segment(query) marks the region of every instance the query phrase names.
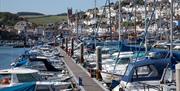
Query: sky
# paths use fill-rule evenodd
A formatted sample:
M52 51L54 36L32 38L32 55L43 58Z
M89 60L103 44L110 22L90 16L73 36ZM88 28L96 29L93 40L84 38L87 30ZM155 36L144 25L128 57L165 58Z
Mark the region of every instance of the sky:
M26 11L24 12L37 12L49 15L59 14L62 13L67 12L67 8L71 8L72 7L74 12L77 8L78 12L79 10L83 10L83 11L94 7L94 2L95 0L0 0L0 12L9 12L14 13ZM96 0L97 3L97 7L99 7L103 5L105 5L106 0ZM113 1L117 1L115 0L110 0Z

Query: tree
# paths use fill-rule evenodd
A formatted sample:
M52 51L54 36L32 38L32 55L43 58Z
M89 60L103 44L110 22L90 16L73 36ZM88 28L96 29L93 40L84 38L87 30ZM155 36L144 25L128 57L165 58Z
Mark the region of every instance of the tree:
M145 1L144 3L144 0L136 0L135 3L137 5L144 5Z
M122 27L123 25L126 29L128 26L133 26L135 24L133 23L128 21L124 21L122 24Z
M15 14L14 14L7 12L0 12L0 25L6 25L13 26L16 22L20 20L20 18Z

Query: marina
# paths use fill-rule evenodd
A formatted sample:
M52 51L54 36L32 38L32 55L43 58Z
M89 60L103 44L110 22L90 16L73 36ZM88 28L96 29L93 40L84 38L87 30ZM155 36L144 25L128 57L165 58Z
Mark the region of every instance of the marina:
M55 50L50 56L50 52L47 58L47 55L41 56L40 54L38 57L38 51L44 52L46 53L50 50L48 46L43 46L45 47L41 47L39 50L35 48L34 50L32 49L21 56L11 63L12 68L8 69L7 68L2 70L0 70L1 81L0 90L5 91L12 91L16 90L20 91L26 88L27 90L30 89L28 90L43 91L45 90L50 91L70 91L76 89L75 84L74 84L71 76L68 72L66 68L65 69L63 65L64 63L59 59L58 58L59 54L57 50Z
M0 12L0 91L180 91L180 0L104 0L105 2L93 0L91 2L94 6L86 10L73 10L77 7L66 8L66 13L63 13L55 15L44 14L33 12L17 12L16 14L8 12ZM81 3L89 2L89 1L85 0ZM77 2L72 1L74 6ZM79 7L85 7L82 5L82 6L78 4ZM97 5L98 2L101 5Z
M34 47L28 51L29 52L23 55L25 56L20 56L20 58L16 61L12 62L11 66L14 66L15 68L3 70L0 71L0 75L5 75L6 80L8 76L6 75L10 74L14 74L13 75L9 77L13 77L14 78L9 78L7 79L12 81L9 83L3 80L2 80L1 84L6 83L6 85L1 85L2 91L5 86L7 90L9 90L18 89L19 85L23 90L24 86L23 88L24 85L27 89L29 85L33 90L32 86L37 86L34 89L41 90L49 89L49 91L55 91L51 89L61 90L64 89L64 91L75 90L90 91L94 90L95 91L108 91L111 87L111 85L109 89L109 84L113 84L109 81L105 80L102 73L101 72L102 79L101 77L99 78L100 73L97 73L96 66L92 67L93 58L92 61L87 61L88 59L86 56L83 62L79 60L74 56L72 56L72 51L65 47L63 51L62 46L52 47L48 45L43 45L45 46ZM151 75L159 73L159 76L153 78L156 79L160 79L163 73L163 69L166 68L167 64L171 62L166 59L165 60L161 59L163 61L157 61L157 62L153 59L154 60L149 60L150 64L155 64L152 62L155 62L156 66L161 65L162 69L158 69L159 72L156 72L157 70L154 69L156 68L150 68L150 69L156 71L151 73L153 74ZM105 66L108 71L107 64L108 63L110 63L113 67L116 65L117 68L123 71L123 69L118 67L117 63L113 65L113 60L109 60L109 62L107 58L111 55L106 55L110 49L106 48L101 52L106 54L101 54L102 56L102 70L103 68L104 70L103 65L107 65ZM36 81L37 79L37 82L33 83L30 82L34 80L29 78L22 80L19 79L21 78L15 78L19 80L15 80L14 76L15 77L20 77L15 75L21 74L22 77L24 73L24 75L27 74L31 74L29 73L34 72L39 74L39 76L35 77L34 81ZM138 54L133 54L133 52L122 52L118 55L118 52L114 52L111 56L117 57L115 56L120 55L125 58L128 57L132 57L136 58ZM154 86L147 83L143 86L148 86L150 87L146 88L154 91L154 89L160 89L160 87L156 87L159 85L159 81L157 80L157 84ZM114 71L110 66L111 70L107 72L113 71L118 73L111 73L110 72L109 77L114 76L120 77L120 75L115 75L120 73L119 71L114 69ZM47 88L43 86L45 86L54 85L56 84L56 87L49 87ZM128 67L123 67L130 71L131 67L129 68L130 64L129 63ZM139 54L139 58L140 56L142 59L144 54ZM82 83L80 85L79 79L81 78L82 79ZM8 87L8 84L14 84L13 86ZM146 65L141 62L139 60L140 65ZM69 80L67 79L74 79L69 82L65 82ZM164 66L163 68L162 63L167 62ZM130 73L121 73L122 75L124 74L128 74L133 72L128 72ZM73 54L77 56L76 50ZM148 61L144 61L147 65L148 65ZM125 75L121 79L126 79ZM74 85L78 87L68 87L70 86L74 86ZM89 62L90 64L86 63L86 65L85 66L85 62ZM151 53L153 54L148 54L153 56L155 54ZM94 60L96 63L96 56ZM119 79L113 78L117 81ZM42 64L42 62L44 64L44 68ZM45 78L44 82L43 83L43 79ZM59 56L61 58L56 58ZM119 56L121 60L123 59ZM31 70L33 69L31 68L35 69L37 70ZM23 81L23 86L21 81ZM22 84L17 84L17 83L21 83ZM27 60L28 58L28 62L26 62ZM123 65L125 66L124 62L123 64ZM81 51L80 53L77 54L81 54ZM159 62L160 64L156 63ZM114 88L115 90L116 91L116 88ZM98 49L102 47L97 48ZM97 65L97 63L94 64ZM43 78L38 78L41 77ZM135 79L133 82L134 83ZM17 82L12 82L15 81ZM173 89L176 87L172 88Z

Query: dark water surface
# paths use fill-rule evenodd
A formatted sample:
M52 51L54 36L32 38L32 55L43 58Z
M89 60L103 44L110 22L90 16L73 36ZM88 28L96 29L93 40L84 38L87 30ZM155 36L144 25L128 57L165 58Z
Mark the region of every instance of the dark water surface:
M0 69L10 68L10 64L14 61L15 61L16 58L24 53L27 49L23 48L1 48L0 46Z

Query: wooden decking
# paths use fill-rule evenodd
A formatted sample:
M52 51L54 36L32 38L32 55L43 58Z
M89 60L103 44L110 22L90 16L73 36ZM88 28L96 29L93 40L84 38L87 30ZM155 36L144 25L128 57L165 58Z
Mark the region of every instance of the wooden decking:
M68 69L73 76L76 82L78 83L78 79L80 75L81 76L83 84L83 86L80 86L81 90L84 91L82 90L87 91L105 91L105 89L101 86L94 80L92 79L84 69L74 62L74 60L66 54L66 52L59 47L58 49L60 50L62 56L65 56L61 59L63 59Z

